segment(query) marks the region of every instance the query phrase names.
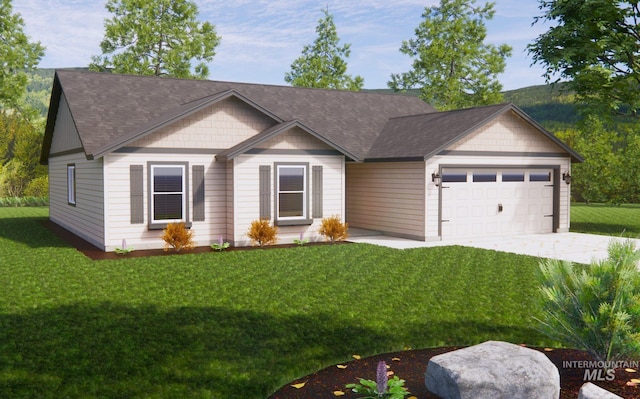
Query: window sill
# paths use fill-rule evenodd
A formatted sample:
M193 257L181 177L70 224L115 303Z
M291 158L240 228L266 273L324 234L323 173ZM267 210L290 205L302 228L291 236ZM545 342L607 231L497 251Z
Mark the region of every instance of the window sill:
M279 226L292 226L309 225L313 224L313 219L297 219L295 220L276 220L274 221L274 225Z
M149 224L148 226L148 230L162 230L166 228L169 223L176 223L174 222L169 222L165 223L157 223ZM189 229L192 227L192 223L190 222L185 222L185 226L188 230Z

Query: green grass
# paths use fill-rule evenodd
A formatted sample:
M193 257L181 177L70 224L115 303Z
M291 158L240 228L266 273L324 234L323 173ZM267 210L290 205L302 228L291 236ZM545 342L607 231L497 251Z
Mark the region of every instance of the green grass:
M607 235L635 238L640 238L640 204L628 204L619 206L615 206L603 204L589 204L573 203L571 206L571 231L574 232Z
M537 258L459 247L427 248L403 251L363 244L301 247L146 258L127 258L111 261L91 261L53 236L37 222L47 216L47 208L0 208L0 398L265 398L283 384L327 366L349 360L352 354L368 355L409 348L475 344L490 339L537 345L553 345L535 330L531 317L539 311L534 302Z

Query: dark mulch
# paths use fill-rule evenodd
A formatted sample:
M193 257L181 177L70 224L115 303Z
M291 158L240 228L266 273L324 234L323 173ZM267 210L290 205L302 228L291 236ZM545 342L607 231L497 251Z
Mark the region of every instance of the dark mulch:
M371 379L375 381L377 364L381 360L386 362L395 375L406 381L405 386L411 392L411 396L421 399L430 399L439 397L427 391L424 380L428 362L431 357L460 348L456 347L447 347L405 351L379 355L359 360L355 360L341 364L347 368L340 368L335 365L294 381L282 387L268 399L285 399L340 398L349 399L361 397L345 388L345 384L357 382L359 378ZM554 349L548 352L541 348L532 348L542 351L555 364L559 371L561 382L561 392L560 399L576 399L580 388L585 382L585 370L580 368L563 368L563 361L577 361L594 360L591 356L583 351L568 349ZM615 378L611 381L590 381L593 383L626 399L635 399L640 398L640 386L635 387L625 385L633 378L640 378L640 370L634 373L628 372L623 368L615 369ZM296 388L292 385L305 382L303 388ZM345 395L335 396L334 391L341 391Z
M172 250L166 251L162 249L139 250L135 250L124 255L121 255L114 252L106 252L53 222L48 219L41 221L42 225L61 239L81 252L86 256L93 260L121 259L124 257L130 258L137 257L162 256L168 256L214 252L210 246L204 246L196 247L190 250L176 252ZM229 247L223 251L253 250L258 249L262 250L279 248L296 247L298 244L279 244L277 245L272 245L261 248L253 247ZM327 242L311 242L306 244L307 246L345 244L350 242L343 241L332 244Z

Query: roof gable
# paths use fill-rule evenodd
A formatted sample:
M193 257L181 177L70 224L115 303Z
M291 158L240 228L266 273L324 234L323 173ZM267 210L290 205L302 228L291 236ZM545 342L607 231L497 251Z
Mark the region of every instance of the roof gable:
M533 120L512 103L496 105L444 112L431 113L390 119L366 156L368 161L378 161L402 159L413 160L425 160L451 147L501 115L512 112L519 116L535 130L554 143L571 156L575 161L582 162L582 157Z
M354 155L347 150L332 142L312 130L299 121L295 120L278 124L248 139L243 142L216 155L216 160L221 161L228 161L253 149L284 132L297 127L322 142L335 149L350 159L354 159Z

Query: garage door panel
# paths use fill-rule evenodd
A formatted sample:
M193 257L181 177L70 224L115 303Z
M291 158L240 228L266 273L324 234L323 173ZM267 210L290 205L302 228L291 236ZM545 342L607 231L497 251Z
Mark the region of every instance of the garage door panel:
M549 217L553 212L553 181L530 181L529 175L539 179L546 176L553 176L550 170L511 170L507 172L486 170L458 170L453 171L460 176L466 176L468 181L443 181L441 192L442 198L442 237L461 237L551 232L553 228L553 217ZM496 181L481 180L480 176L487 176L496 175ZM509 181L501 181L504 175ZM448 171L445 167L443 175ZM501 204L502 210L498 210Z

